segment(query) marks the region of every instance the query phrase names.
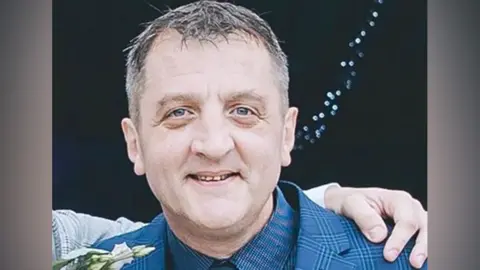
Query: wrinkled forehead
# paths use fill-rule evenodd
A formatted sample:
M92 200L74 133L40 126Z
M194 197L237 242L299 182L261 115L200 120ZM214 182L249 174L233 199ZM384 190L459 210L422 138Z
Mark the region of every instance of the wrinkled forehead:
M222 38L211 41L188 40L183 44L179 34L173 33L167 33L159 37L147 57L145 67L145 77L146 89L152 89L164 91L200 91L207 88L211 90L224 91L239 89L263 89L269 91L276 88L273 72L272 60L268 52L261 43L243 36L229 36L228 41Z

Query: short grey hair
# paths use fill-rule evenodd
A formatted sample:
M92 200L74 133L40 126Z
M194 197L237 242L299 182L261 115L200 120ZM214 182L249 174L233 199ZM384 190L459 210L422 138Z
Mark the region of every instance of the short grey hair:
M281 91L282 103L282 111L289 107L288 94L289 76L287 58L280 46L276 36L266 21L253 12L246 8L225 2L205 1L197 1L169 11L163 15L148 23L145 30L132 40L132 44L129 49L126 66L126 89L128 100L130 116L135 123L139 123L140 116L139 109L139 102L143 94L145 86L145 61L157 37L163 32L173 29L182 35L182 45L188 40L206 41L215 44L219 37L227 40L230 34L242 34L252 38L265 46L273 60L276 82Z

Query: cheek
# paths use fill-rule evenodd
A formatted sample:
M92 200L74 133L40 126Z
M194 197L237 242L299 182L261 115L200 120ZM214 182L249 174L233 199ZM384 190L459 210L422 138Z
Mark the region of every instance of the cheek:
M152 130L145 143L143 151L144 153L144 161L147 171L154 172L160 172L170 174L172 173L169 171L177 172L179 168L183 163L189 151L190 139L187 132L172 132L170 131L166 132L159 129L157 130Z
M282 145L282 134L280 130L278 131L270 129L264 129L260 130L239 130L232 133L239 153L248 165L254 168L261 169L260 165L266 169L270 167L280 166L280 162Z

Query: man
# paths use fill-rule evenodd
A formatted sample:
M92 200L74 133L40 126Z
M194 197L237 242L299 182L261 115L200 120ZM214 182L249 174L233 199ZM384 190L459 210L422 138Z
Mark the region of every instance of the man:
M288 72L287 61L274 34L266 22L250 11L232 4L200 1L173 10L153 21L136 39L129 53L127 64L127 88L130 118L121 120L129 158L137 175L145 175L152 191L162 205L163 213L141 229L103 241L93 247L111 250L115 244L148 245L156 248L151 254L126 265L124 269L391 269L409 269L408 254L413 245L413 240L408 243L395 262L387 264L382 255L384 244L374 244L365 239L353 221L317 206L295 185L289 182L279 182L280 170L291 163L290 153L294 144L297 109L288 105Z

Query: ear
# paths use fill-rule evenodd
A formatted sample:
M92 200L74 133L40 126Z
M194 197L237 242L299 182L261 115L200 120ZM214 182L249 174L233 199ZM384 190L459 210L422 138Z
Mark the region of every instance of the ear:
M138 176L145 174L145 172L142 152L141 150L140 139L137 132L136 128L131 119L127 118L123 118L121 122L122 132L123 130L124 138L126 143L128 156L130 160L134 165L134 171Z
M282 166L285 167L289 166L291 162L291 156L290 154L294 146L295 141L295 137L296 125L298 113L298 109L294 107L290 107L287 111L285 115L284 124L284 130L282 146L282 151L281 156L282 160Z

